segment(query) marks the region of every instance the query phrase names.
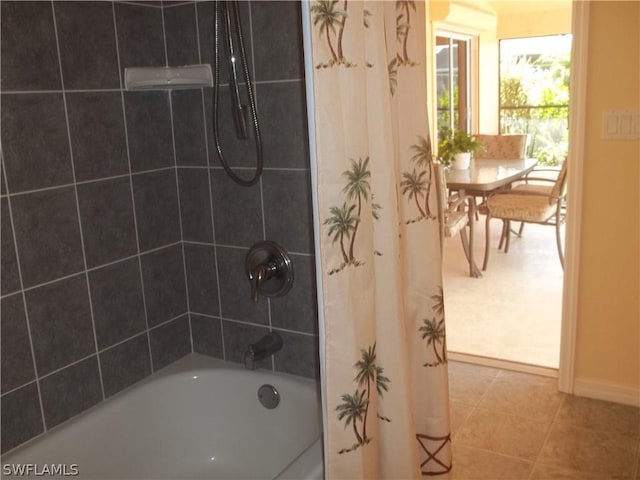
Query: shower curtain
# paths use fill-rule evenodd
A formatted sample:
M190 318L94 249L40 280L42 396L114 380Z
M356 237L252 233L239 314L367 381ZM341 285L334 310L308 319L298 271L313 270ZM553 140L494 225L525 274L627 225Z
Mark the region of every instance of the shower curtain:
M311 1L310 13L317 170L317 189L320 224L320 264L323 290L325 402L327 410L327 479L419 478L424 475L447 475L451 467L447 366L441 269L441 253L430 162L431 154L426 95L425 3L417 1Z

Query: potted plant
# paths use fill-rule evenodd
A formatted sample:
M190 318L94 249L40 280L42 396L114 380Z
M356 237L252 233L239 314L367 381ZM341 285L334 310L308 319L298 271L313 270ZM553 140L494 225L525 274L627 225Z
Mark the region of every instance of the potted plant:
M460 130L452 131L448 130L444 132L438 145L438 155L445 166L452 165L453 169L460 170L469 169L471 154L480 150L482 146L477 140L475 136Z

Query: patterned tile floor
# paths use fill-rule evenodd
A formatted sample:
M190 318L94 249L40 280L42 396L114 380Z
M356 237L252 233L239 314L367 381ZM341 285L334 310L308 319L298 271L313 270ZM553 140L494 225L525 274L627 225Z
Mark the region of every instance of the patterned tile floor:
M451 478L460 480L475 479L498 480L570 480L640 480L640 409L613 403L577 397L558 392L556 379L451 361L449 365L450 394L452 422L453 468Z

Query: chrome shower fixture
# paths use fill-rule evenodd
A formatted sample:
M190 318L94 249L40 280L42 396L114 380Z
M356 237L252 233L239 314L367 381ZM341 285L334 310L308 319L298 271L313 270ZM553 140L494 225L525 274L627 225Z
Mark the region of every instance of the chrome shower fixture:
M245 272L250 283L251 291L251 296L254 303L258 301L260 295L267 297L271 297L282 296L289 292L294 283L294 269L290 257L285 249L276 243L268 240L256 243L249 250L245 258Z
M229 59L229 84L232 106L232 112L237 138L243 140L248 138L246 120L246 112L247 106L242 104L237 79L237 63L239 59L234 45L231 16L227 2L221 2L221 6L224 17L224 25L226 33L227 46ZM237 2L234 2L237 26L237 32L239 39L242 39L241 26L237 9ZM245 60L244 55L241 59L244 65Z
M233 181L243 186L251 186L258 182L261 176L263 168L263 154L262 143L252 82L247 64L247 58L244 45L244 39L238 3L236 0L215 2L214 43L214 81L213 104L213 127L216 149L221 163L225 171ZM220 143L218 125L219 121L220 53L220 42L221 30L224 30L229 62L229 85L232 107L232 115L237 138L246 141L249 137L247 117L249 111L254 132L254 139L256 150L256 168L253 178L248 180L238 177L231 168L225 158ZM242 62L242 69L250 107L242 103L238 81L238 61ZM234 43L234 36L238 42L238 52Z

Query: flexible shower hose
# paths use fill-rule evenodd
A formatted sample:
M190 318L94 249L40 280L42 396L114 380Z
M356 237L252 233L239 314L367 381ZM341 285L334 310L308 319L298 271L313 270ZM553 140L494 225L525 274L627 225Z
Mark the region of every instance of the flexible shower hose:
M262 143L253 89L247 63L242 29L237 1L230 2L215 2L214 51L215 56L214 63L213 122L213 127L216 149L221 163L228 176L235 182L243 186L251 186L257 183L261 176L263 168L263 156ZM246 180L235 174L224 157L220 143L218 125L219 92L220 80L219 76L220 68L220 26L223 8L229 8L228 3L233 4L237 34L239 43L240 54L250 107L251 116L254 132L257 159L255 172L253 178ZM230 45L232 41L230 27L227 23L227 33Z

